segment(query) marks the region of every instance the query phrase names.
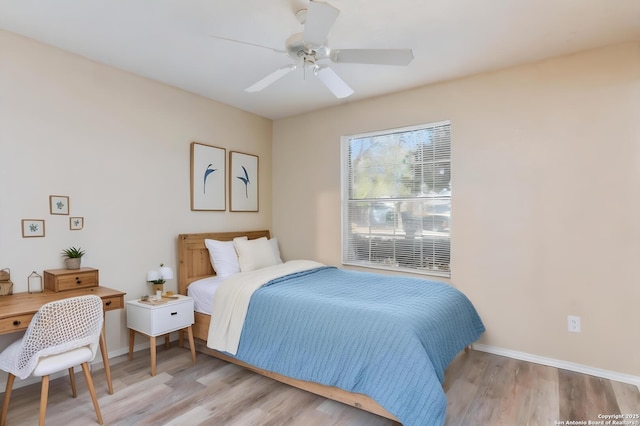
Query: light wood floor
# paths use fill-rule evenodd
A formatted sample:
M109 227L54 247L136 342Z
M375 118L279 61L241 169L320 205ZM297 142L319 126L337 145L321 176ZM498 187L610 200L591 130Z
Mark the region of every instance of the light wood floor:
M105 425L214 425L237 426L254 425L339 426L373 426L396 425L391 421L290 387L198 352L197 363L192 365L189 350L178 348L175 341L169 351L158 346L158 375L150 377L148 351L136 352L131 363L125 355L111 360L115 394L108 395L103 372L96 363L93 376ZM556 421L579 420L598 420L598 414L640 414L640 391L634 386L471 350L455 359L447 371L444 387L448 401L446 425L554 425ZM51 382L47 415L47 425L82 426L97 424L82 373L77 371L78 398L71 398L68 377L62 377ZM37 425L40 384L14 389L9 409L7 426Z

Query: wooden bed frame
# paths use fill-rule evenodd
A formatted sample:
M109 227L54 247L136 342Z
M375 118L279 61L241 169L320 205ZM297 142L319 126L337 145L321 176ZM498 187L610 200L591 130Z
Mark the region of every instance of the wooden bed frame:
M303 390L343 403L347 404L398 422L397 418L368 396L361 394L353 393L337 388L291 378L252 366L223 353L211 349L206 346L210 321L210 315L195 312L195 323L192 328L194 337L197 342L196 346L199 351L241 366L255 372ZM265 237L270 238L269 230L260 230L258 231L210 233L184 234L178 235L178 281L179 293L186 295L189 284L196 280L216 275L210 263L209 253L204 243L205 238L222 241L230 241L239 236L246 236L250 239Z

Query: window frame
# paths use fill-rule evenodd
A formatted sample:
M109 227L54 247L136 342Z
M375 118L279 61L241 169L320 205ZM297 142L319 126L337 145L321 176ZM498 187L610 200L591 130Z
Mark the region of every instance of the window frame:
M341 136L340 158L341 196L341 261L343 265L400 272L406 272L424 275L451 278L451 232L450 228L452 199L451 190L452 161L451 148L451 124L449 120L439 121L383 130ZM351 140L438 128L437 127L448 126L448 165L450 178L448 195L415 196L388 198L381 198L377 197L361 199L350 199L352 185L350 150ZM358 203L394 202L399 203L416 201L421 204L428 204L427 200L448 201L448 228L446 234L435 237L425 237L422 223L419 236L421 251L425 244L424 241L446 241L447 250L441 250L437 253L446 252L448 259L447 269L438 269L434 260L432 269L426 269L415 264L411 267L401 266L396 257L392 263L371 260L365 261L355 259L356 255L349 255L349 250L356 250L356 244L350 237L360 235L367 236L371 242L374 238L372 232L362 234L351 232L350 207ZM406 233L395 236L395 231L393 237L385 235L392 240L394 257L396 253L396 246L403 234L403 240L407 240ZM432 250L436 251L434 242ZM369 251L373 243L370 242ZM396 216L396 228L398 219Z

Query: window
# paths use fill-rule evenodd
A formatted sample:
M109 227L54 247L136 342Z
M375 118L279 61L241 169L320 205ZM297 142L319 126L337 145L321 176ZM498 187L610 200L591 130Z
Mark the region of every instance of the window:
M448 121L380 132L342 137L342 245L343 249L342 260L344 264L395 270L401 270L450 277L451 154L450 141L450 124Z

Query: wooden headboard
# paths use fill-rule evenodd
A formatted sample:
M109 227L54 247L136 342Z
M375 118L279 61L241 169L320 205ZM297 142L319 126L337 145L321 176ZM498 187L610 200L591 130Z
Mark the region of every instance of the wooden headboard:
M258 231L228 232L185 234L179 234L178 239L178 290L180 294L186 295L188 286L192 281L216 275L211 265L209 253L204 243L204 239L211 239L221 241L230 241L237 237L246 236L250 239L256 239L262 237L270 238L270 233L267 229Z

